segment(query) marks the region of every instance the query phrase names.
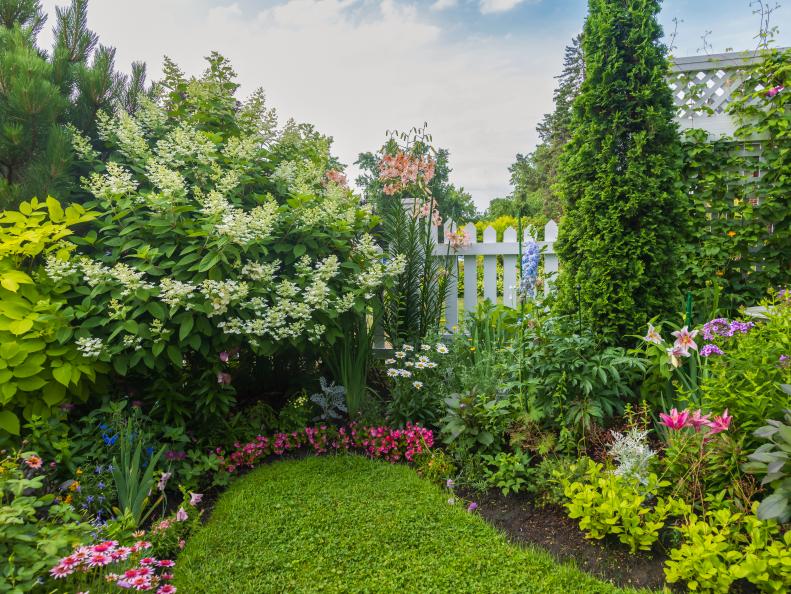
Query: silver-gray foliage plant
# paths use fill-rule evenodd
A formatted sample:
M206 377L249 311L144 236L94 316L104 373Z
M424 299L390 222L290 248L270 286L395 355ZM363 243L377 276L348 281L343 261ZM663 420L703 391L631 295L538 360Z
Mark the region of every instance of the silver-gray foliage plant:
M324 377L320 377L320 383L322 392L311 395L311 400L320 407L322 413L315 419L324 421L337 419L341 419L347 411L346 402L346 390L344 386L338 385L337 386L333 383L328 384Z

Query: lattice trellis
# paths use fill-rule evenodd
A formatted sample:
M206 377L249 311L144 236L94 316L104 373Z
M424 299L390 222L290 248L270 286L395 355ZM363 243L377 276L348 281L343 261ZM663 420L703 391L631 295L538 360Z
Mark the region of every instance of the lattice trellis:
M727 107L734 91L744 83L746 67L762 59L760 55L753 52L735 52L733 53L678 58L674 60L672 72L668 82L677 108L677 120L682 128L696 127L705 129L712 133L732 134L735 126L727 113ZM762 86L758 85L755 90L763 90Z

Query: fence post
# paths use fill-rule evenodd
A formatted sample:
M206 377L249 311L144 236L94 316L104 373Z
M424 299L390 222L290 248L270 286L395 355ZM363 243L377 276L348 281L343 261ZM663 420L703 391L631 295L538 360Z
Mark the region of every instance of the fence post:
M544 254L544 275L545 279L544 288L545 295L549 294L551 290L551 284L554 284L559 268L559 261L557 253L555 251L555 243L558 237L558 225L554 220L550 220L545 226L544 231L544 239L547 244L546 250Z

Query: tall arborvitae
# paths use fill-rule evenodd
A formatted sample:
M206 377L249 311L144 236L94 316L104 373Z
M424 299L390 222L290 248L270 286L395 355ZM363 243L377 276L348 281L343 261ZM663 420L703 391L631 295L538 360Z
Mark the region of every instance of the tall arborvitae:
M628 336L640 332L651 317L668 315L677 304L676 277L678 234L683 225L679 177L681 151L674 115L671 93L666 82L667 69L666 48L661 44L662 30L657 21L660 0L589 0L589 12L583 35L585 78L573 108L572 137L561 156L559 189L566 206L557 246L562 263L559 281L558 308L563 313L579 312L607 342L628 342Z
M69 173L72 151L66 123L72 124L89 136L94 136L96 115L99 110L111 110L118 104L135 105L145 77L140 65L134 68L132 84L127 84L125 77L114 71L114 49L99 45L97 35L87 28L87 0L73 0L70 6L56 8L55 45L50 55L36 47L36 37L46 20L39 0L0 0L0 208L9 208L34 196L44 197L50 194L62 200L67 199L75 176Z

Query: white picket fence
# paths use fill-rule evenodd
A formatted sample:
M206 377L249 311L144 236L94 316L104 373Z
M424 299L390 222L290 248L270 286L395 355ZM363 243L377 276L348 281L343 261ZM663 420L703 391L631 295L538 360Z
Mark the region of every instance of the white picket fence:
M496 230L490 226L483 231L483 243L478 243L475 224L469 223L464 227L471 241L470 245L453 250L443 239L444 235L456 231L456 225L451 221L447 221L444 227L447 232L440 237L437 227L432 227L435 257L451 258L445 313L445 324L447 331L452 332L459 324L459 262L463 261L464 276L463 295L463 309L467 312L475 311L481 299L497 303L500 297L504 306L517 307L517 294L519 246L516 229L509 227L503 231L503 241L498 241ZM558 228L556 221L549 221L544 228L544 241L538 241L530 235L530 229L524 229L522 248L523 253L528 242L536 241L540 247L543 260L544 277L550 277L558 272L558 257L554 250L554 244L557 238ZM503 293L498 295L497 278L497 257L502 256L503 266ZM482 256L483 292L481 297L478 292L479 256ZM545 293L551 289L550 282L545 282L544 287Z

